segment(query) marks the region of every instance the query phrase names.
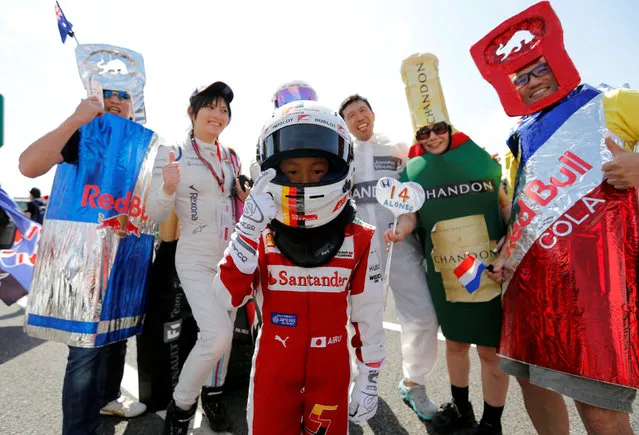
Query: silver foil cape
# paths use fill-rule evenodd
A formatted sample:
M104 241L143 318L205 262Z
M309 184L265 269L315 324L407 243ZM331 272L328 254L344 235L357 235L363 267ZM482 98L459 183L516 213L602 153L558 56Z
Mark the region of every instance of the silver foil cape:
M118 211L118 202L108 210L88 209L93 213L104 213L105 218L96 222L84 222L50 219L45 220L25 316L25 332L34 337L62 342L75 347L97 347L122 339L140 332L142 326L146 288L129 288L125 285L120 285L115 297L113 288L123 283L144 281L143 274L148 274L148 267L136 267L135 264L146 264L142 256L146 255L150 266L152 246L158 226L146 216L143 208L149 193L152 171L159 144L158 136L153 132L147 149L137 151L141 164L135 184L130 197L139 203L139 210L131 205L122 213L106 218L109 212ZM97 333L78 333L61 330L59 325L80 324L84 322L97 324ZM106 298L117 300L111 303L111 310L117 317L105 320L101 317ZM121 314L136 304L141 305L136 315L130 316ZM112 168L133 163L128 161L111 161L104 164ZM125 233L105 223L124 222ZM47 320L47 324L33 324L31 314ZM68 190L75 190L74 195L81 195L86 186L74 187L68 186ZM117 266L117 271L111 279L118 281L107 288L113 269ZM95 342L100 334L107 335L107 343ZM102 206L107 203L102 196L93 202ZM125 184L126 180L115 180L114 184ZM107 168L106 173L114 171ZM85 211L78 208L77 213Z
M131 94L134 113L134 121L142 124L146 124L146 114L144 102L145 71L143 57L138 53L129 49L103 44L79 44L76 48L76 56L80 77L87 92L92 95L96 80L103 89L126 91Z
M521 172L520 181L514 196L515 201L523 201L536 215L529 224L524 227L523 234L516 243L507 261L514 270L518 266L527 252L539 238L545 232L581 198L599 186L604 178L600 166L611 159L612 155L604 142L607 135L620 142L618 138L604 126L606 125L603 103L604 94L602 92L577 111L529 158ZM559 187L557 196L544 208L523 192L532 180L539 180L548 185L550 177L566 178L558 172L561 164L557 159L567 151L571 152L591 164L592 168L582 175L577 174L577 181L568 189ZM508 233L512 233L514 220L512 220ZM507 289L510 281L506 281L503 288ZM588 146L588 144L598 144L599 146Z

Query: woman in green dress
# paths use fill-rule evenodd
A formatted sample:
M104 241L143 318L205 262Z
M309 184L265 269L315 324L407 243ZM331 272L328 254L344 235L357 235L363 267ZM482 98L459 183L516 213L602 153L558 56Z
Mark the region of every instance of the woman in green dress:
M453 271L470 252L487 266L495 259L498 245L506 233L505 214L509 214L508 198L501 188L501 166L485 151L464 134L453 130L450 124L442 121L420 128L416 134L417 143L413 148L401 180L416 182L424 189L426 201L418 212L401 215L394 233L391 228L384 233L386 242L397 242L415 230L420 237L427 262L427 278L432 298L446 341L446 357L453 400L442 407L432 422L432 427L440 433L450 433L470 428L476 434L501 434L501 418L508 387L508 376L499 370L499 359L496 352L501 326L500 286L483 274L478 289L470 292L462 285ZM476 345L481 363L484 398L484 411L481 421L477 426L472 406L468 399L468 391L470 364L469 353L471 343Z

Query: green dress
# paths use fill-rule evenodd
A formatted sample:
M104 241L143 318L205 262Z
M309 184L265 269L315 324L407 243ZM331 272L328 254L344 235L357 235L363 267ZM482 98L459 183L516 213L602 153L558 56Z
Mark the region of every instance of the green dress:
M498 346L501 322L501 287L483 273L479 289L471 293L461 284L453 271L469 252L488 266L497 256L491 251L506 232L499 205L499 190L501 182L501 166L485 151L470 139L440 155L426 154L409 160L400 180L418 182L424 189L426 198L423 206L417 213L418 221L417 232L422 242L427 263L427 279L432 298L444 336L449 340L491 347Z

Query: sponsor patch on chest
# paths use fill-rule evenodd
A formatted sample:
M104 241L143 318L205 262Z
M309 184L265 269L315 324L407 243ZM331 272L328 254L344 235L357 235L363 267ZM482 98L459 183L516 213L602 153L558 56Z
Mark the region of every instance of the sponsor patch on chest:
M389 156L376 156L373 161L374 163L374 170L382 170L397 171L400 166L401 166L402 162L400 158Z
M337 293L345 291L349 281L351 273L351 269L340 267L327 267L305 268L293 266L281 265L268 265L268 290L275 291L310 292L327 293Z
M340 249L335 256L336 258L349 259L354 259L355 255L354 250L354 242L352 236L347 236L349 237L345 237L344 241Z
M271 315L271 323L274 325L292 327L297 327L297 314L278 313L274 312Z
M281 252L278 247L277 247L275 242L273 233L270 232L266 232L263 237L265 253L269 254L267 253L281 254Z

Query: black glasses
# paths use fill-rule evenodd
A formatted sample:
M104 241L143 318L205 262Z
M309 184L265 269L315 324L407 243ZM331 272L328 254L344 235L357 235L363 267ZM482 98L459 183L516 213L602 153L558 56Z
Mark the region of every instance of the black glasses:
M547 63L542 63L526 73L521 74L517 76L513 79L513 83L516 87L520 87L524 86L529 83L531 76L538 78L548 75L551 71Z
M115 95L117 95L120 101L121 100L128 100L131 98L129 93L128 93L124 91L120 91L104 90L103 92L104 98L110 98Z
M415 137L417 141L421 140L425 140L429 138L431 131L436 135L441 135L449 131L449 125L445 122L438 122L429 127L423 127L418 130Z

